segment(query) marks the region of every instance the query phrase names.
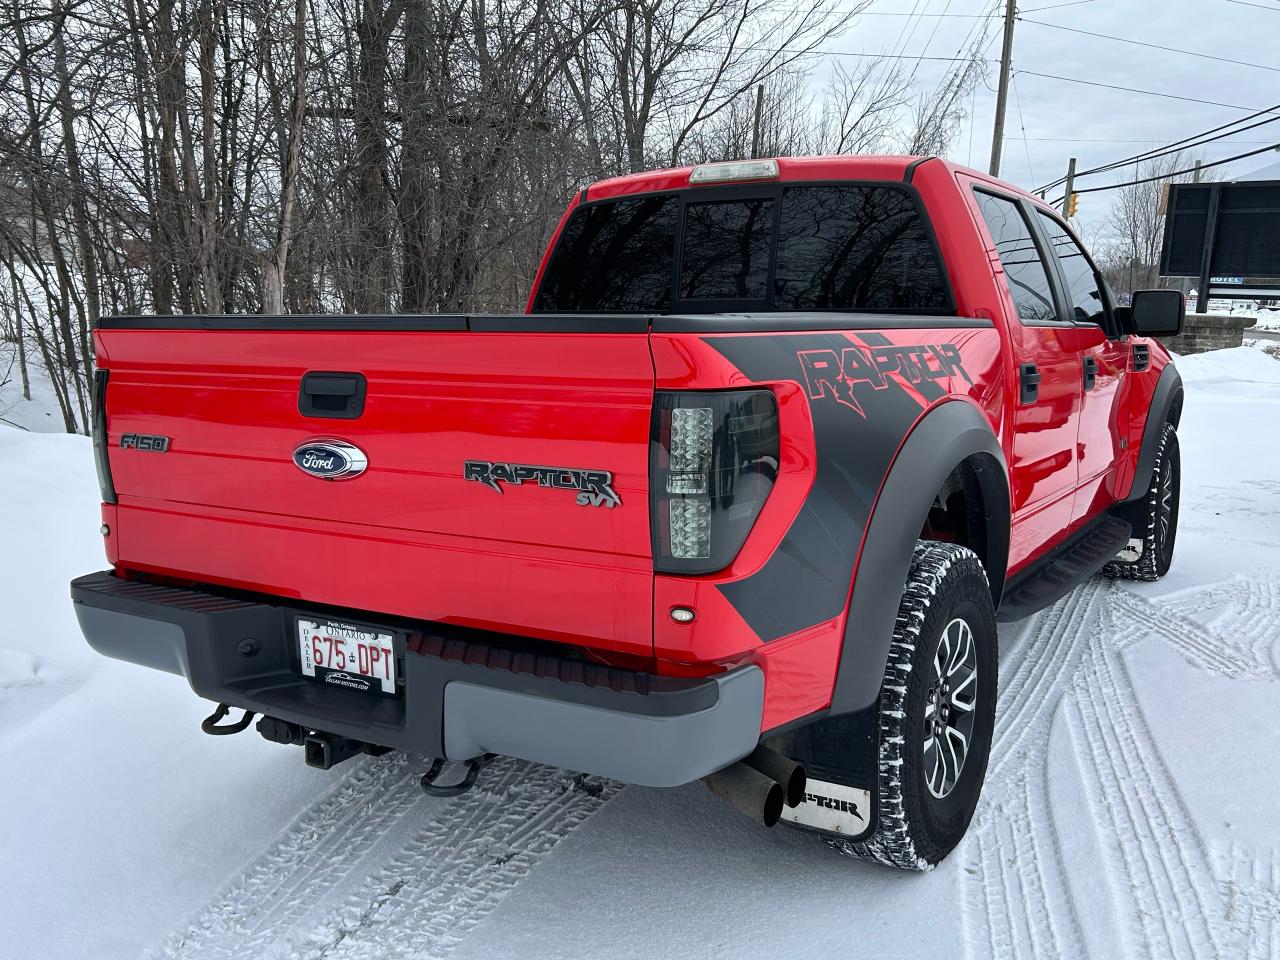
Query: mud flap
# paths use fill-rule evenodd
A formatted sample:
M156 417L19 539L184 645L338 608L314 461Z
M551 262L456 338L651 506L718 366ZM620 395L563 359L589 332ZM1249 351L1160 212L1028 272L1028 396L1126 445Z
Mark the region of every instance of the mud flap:
M879 711L878 704L860 711L823 718L798 729L765 738L766 745L804 763L807 775L805 800L795 807L784 809L781 822L830 837L854 841L866 838L875 831L878 808L878 796Z

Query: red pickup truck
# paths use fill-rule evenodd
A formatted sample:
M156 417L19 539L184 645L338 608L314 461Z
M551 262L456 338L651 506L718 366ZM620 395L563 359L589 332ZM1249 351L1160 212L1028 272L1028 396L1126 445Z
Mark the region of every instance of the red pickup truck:
M71 595L87 641L102 654L185 676L197 694L220 705L204 726L216 734L256 726L269 740L304 745L307 762L325 768L355 754L400 749L432 759L423 788L440 793L473 783L489 755L508 755L638 784L672 787L702 778L722 797L769 825L778 820L822 833L849 852L898 867L926 870L956 846L974 813L988 760L996 702L997 620L1026 617L1096 572L1155 580L1172 560L1178 510L1180 378L1156 336L1178 333L1185 310L1180 293L1143 290L1118 307L1084 248L1053 209L1017 188L933 157L829 157L712 164L608 179L580 191L554 233L524 315L266 316L139 316L103 318L96 330L95 445L109 570L74 580ZM445 759L465 764L463 784L447 788L437 779Z

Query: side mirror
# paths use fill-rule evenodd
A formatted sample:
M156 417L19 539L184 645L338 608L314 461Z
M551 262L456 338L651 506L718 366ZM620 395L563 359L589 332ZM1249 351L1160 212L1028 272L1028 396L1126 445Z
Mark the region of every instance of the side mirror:
M1182 293L1175 290L1141 290L1133 293L1126 326L1133 332L1141 336L1175 337L1183 332L1186 310L1186 301Z

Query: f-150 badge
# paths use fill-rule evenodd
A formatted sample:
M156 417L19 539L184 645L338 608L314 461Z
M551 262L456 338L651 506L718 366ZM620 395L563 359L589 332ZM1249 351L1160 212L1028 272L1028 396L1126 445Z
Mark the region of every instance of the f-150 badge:
M612 487L612 473L607 471L468 460L464 462L464 479L481 483L500 493L504 492L499 484L520 485L532 483L538 486L578 491L575 503L584 506L602 506L610 508L620 505L621 499Z

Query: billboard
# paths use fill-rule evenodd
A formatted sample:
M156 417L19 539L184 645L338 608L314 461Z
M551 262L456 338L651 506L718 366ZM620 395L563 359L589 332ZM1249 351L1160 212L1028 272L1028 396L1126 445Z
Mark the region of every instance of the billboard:
M1169 186L1160 273L1172 277L1194 277L1215 296L1238 297L1275 297L1280 289L1280 181L1246 181L1231 183L1179 183Z

